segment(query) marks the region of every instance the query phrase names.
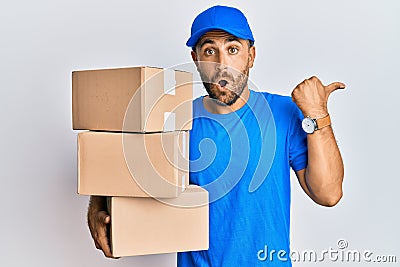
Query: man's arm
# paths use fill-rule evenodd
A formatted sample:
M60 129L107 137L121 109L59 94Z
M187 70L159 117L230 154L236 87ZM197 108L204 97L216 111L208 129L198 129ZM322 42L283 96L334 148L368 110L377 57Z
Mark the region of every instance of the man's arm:
M342 184L344 173L343 161L336 143L332 129L330 126L329 126L310 134L307 136L308 152L308 164L307 168L296 172L299 181L301 186L314 202L324 206L333 206L338 203L342 196Z
M96 248L102 250L105 256L109 258L116 258L112 256L112 255L109 243L108 234L108 227L111 223L111 219L109 215L106 210L107 210L106 203L106 197L100 196L91 196L90 199L87 215L87 219L90 232L94 241Z
M296 174L301 186L306 193L312 200L321 205L328 206L333 206L337 204L342 196L342 185L344 173L343 161L332 130L331 126L328 126L307 135L308 155L308 165L305 169L297 171ZM345 84L336 82L324 87L317 77L313 77L302 82L293 90L292 95L293 100L303 113L304 116L309 116L313 118L322 118L328 114L327 105L329 94L336 90L345 88Z

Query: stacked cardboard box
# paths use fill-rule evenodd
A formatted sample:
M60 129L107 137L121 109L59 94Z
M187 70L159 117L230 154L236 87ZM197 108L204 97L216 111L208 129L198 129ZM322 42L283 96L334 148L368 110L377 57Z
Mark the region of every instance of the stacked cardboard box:
M73 130L89 130L78 134L78 194L108 196L109 210L111 217L111 247L114 256L123 256L153 254L208 249L208 193L203 189L189 184L188 160L189 142L188 132L191 128L192 112L192 73L148 67L135 67L129 68L81 71L72 72L72 82Z

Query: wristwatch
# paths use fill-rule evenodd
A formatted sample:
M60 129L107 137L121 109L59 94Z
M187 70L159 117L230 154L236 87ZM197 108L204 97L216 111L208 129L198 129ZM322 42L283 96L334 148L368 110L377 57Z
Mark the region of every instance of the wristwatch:
M321 118L315 119L314 119L308 116L303 119L302 123L302 127L305 132L309 134L311 134L315 132L313 131L319 130L327 126L331 125L331 122L329 114Z

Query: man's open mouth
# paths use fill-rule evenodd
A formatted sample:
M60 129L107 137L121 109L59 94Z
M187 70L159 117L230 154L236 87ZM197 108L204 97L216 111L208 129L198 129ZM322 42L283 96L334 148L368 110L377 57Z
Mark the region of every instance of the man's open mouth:
M220 80L218 83L222 88L226 86L228 83L226 80Z

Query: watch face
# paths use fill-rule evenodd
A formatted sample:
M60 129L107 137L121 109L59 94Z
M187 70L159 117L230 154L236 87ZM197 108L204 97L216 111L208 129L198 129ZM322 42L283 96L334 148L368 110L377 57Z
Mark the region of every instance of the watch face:
M303 130L307 133L313 133L315 130L316 126L314 120L310 119L312 118L307 117L305 118L304 118L302 122L302 126Z

